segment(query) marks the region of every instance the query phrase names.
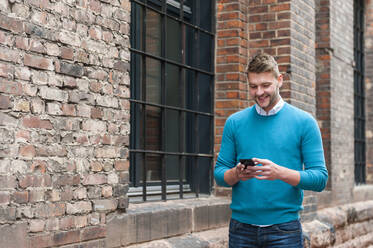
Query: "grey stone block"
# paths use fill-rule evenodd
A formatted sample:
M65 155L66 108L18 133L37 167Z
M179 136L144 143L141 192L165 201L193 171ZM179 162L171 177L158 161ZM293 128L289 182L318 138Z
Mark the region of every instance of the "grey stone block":
M136 222L135 215L129 214L123 214L119 215L113 214L107 217L107 226L106 247L111 248L125 246L132 243L136 243Z
M218 205L211 205L209 206L208 219L208 227L211 228L219 227L225 225L227 225L230 219L231 213L231 211L228 204L220 204Z
M168 236L178 235L190 232L192 231L192 211L191 209L183 208L173 208L168 211L168 220L167 222Z
M143 212L145 213L137 214L136 217L136 241L139 242L143 242L151 240L151 219L152 213L150 212Z
M207 206L199 206L197 207L193 210L194 214L194 225L193 232L200 231L207 229L209 226L209 206L205 205Z
M26 238L28 237L27 233L28 229L27 227L27 223L18 223L20 224L8 225L4 225L0 227L0 241L1 247L13 248L28 247L29 247L29 240Z
M151 240L153 240L167 237L168 232L167 227L167 222L168 220L167 215L168 217L168 211L163 211L157 212L155 210L151 216L151 221L150 219L151 225Z
M81 66L76 64L72 64L63 62L61 62L61 73L72 76L77 77L82 77L84 73L84 68Z

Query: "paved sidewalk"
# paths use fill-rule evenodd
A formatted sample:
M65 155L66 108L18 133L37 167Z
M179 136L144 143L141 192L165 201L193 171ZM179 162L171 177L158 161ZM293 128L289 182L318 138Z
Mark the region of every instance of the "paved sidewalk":
M224 248L228 247L228 227L223 227L225 228L220 228L212 230L205 231L193 233L185 235L159 240L128 246L126 248L192 248L190 247L197 248Z

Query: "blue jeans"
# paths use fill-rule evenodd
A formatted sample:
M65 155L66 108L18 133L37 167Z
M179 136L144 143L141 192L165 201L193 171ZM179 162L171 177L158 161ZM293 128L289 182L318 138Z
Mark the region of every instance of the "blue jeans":
M233 219L231 219L229 227L229 248L298 248L303 248L303 242L302 229L300 221L298 220L280 224L276 224L271 226L265 227L261 227L248 224L242 223Z

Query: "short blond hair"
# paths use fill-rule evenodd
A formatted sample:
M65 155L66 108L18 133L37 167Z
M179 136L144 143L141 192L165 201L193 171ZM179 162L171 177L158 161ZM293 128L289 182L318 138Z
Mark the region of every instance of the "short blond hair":
M272 72L275 77L278 77L280 74L278 67L278 65L273 56L270 55L265 53L260 53L256 55L249 61L247 68L247 74L250 73Z

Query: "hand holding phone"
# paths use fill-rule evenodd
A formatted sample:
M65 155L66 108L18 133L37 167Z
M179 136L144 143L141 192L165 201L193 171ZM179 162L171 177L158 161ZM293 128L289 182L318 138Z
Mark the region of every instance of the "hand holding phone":
M240 163L244 165L246 170L247 166L255 166L255 162L251 159L240 159Z

